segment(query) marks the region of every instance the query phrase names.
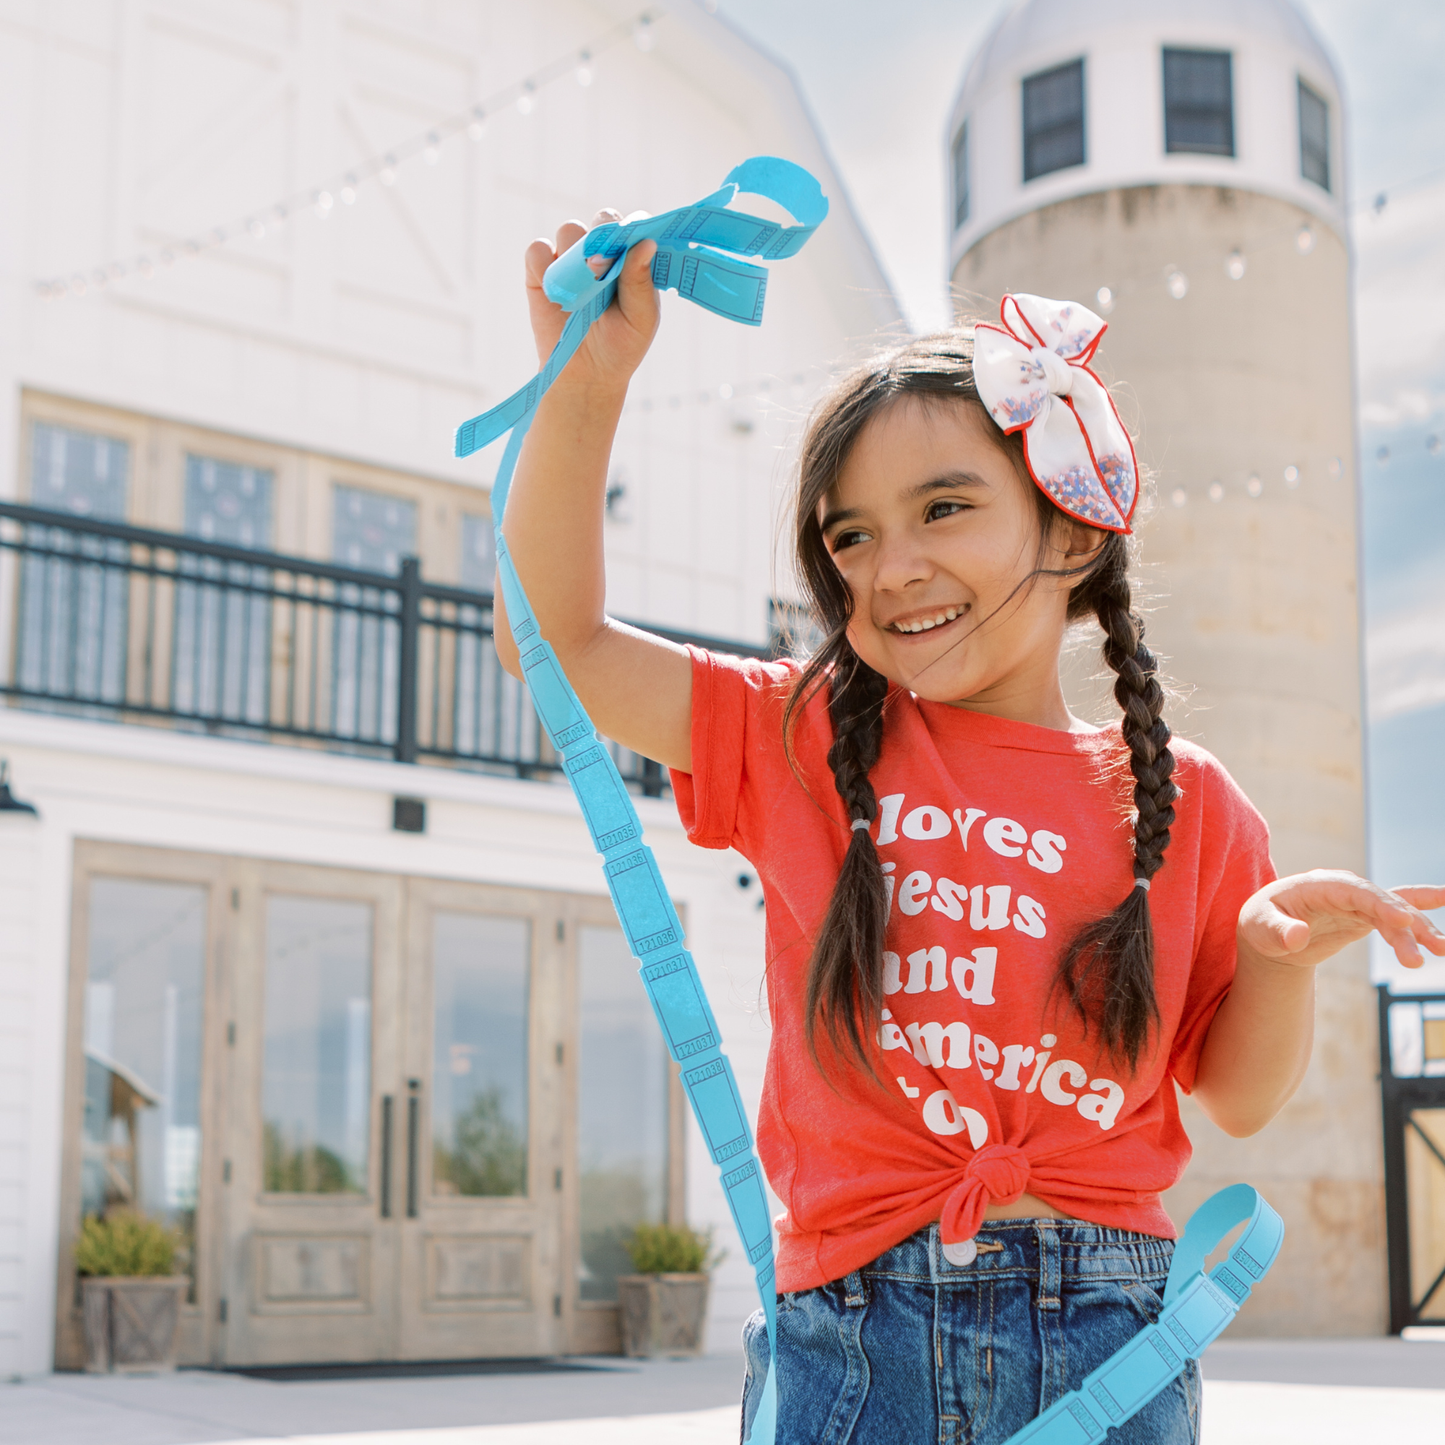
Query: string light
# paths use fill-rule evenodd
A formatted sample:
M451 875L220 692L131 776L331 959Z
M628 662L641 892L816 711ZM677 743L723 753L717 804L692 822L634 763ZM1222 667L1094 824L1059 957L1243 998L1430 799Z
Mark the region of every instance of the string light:
M1291 489L1297 489L1299 484L1300 476L1300 472L1298 467L1294 465L1290 465L1285 467L1283 475L1286 486Z
M330 217L338 195L343 205L354 206L364 184L373 179L388 187L396 186L402 164L415 157L436 166L446 140L463 132L476 142L483 138L487 116L513 101L522 114L534 113L541 88L570 74L581 87L590 86L595 76L594 57L601 51L631 36L641 51L652 51L656 40L654 15L646 10L596 36L584 49L571 51L460 114L449 117L378 156L374 156L342 174L233 221L176 241L160 253L162 266L193 257L244 236L259 242L298 212L310 211L319 219ZM148 280L157 267L148 254L125 261L116 260L84 271L35 281L34 289L41 298L54 300L102 289L113 281L132 275Z
M1311 225L1307 223L1299 228L1296 234L1296 248L1301 255L1308 255L1315 249L1316 241L1315 231Z
M1263 489L1263 483L1261 478L1256 474L1251 474L1246 483L1246 489L1249 495L1253 498L1258 498L1262 495Z
M1165 273L1168 292L1176 300L1182 300L1188 294L1189 284L1187 277L1173 265L1166 267Z
M1242 253L1236 248L1229 255L1226 260L1225 267L1226 274L1231 280L1238 281L1244 278L1247 265L1246 260Z
M1208 496L1211 501L1217 503L1223 500L1224 493L1224 489L1221 483L1217 479L1210 484L1208 491Z
M1101 313L1107 315L1112 311L1114 304L1114 294L1111 288L1107 286L1100 286L1096 293L1096 300Z

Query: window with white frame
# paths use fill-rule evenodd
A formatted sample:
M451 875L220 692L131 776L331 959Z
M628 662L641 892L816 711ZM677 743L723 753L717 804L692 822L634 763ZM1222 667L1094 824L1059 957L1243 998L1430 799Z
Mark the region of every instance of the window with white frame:
M1235 153L1232 96L1232 57L1230 52L1166 47L1163 52L1165 147L1167 153L1198 153L1233 157Z
M1300 79L1298 83L1298 101L1300 144L1300 161L1302 177L1315 183L1328 192L1330 188L1329 139L1329 109L1327 101Z
M1070 167L1084 164L1086 156L1084 104L1084 60L1081 58L1025 78L1022 83L1023 127L1023 169L1025 182Z

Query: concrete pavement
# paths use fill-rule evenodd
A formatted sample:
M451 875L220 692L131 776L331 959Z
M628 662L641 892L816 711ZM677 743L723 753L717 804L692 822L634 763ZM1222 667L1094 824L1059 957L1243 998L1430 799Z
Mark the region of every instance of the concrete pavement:
M203 1370L150 1378L55 1375L0 1387L0 1445L237 1445L262 1439L305 1445L735 1445L738 1433L739 1358L730 1353L691 1361L632 1361L613 1358L555 1362L521 1373L497 1371L330 1379L257 1379ZM1204 1445L1366 1445L1381 1439L1404 1445L1445 1445L1445 1344L1373 1340L1222 1341L1205 1356Z

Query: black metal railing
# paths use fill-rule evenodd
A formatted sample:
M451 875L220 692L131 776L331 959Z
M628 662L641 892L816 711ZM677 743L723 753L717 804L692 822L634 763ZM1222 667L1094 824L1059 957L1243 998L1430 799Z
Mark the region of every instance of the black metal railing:
M406 557L394 576L0 501L0 595L13 609L0 694L27 708L394 757L403 763L429 759L525 777L554 774L560 767L521 683L502 670L492 640L492 594L427 582L416 557ZM625 777L647 795L661 795L665 776L657 763L611 745ZM655 628L661 635L749 656L768 656L764 648Z

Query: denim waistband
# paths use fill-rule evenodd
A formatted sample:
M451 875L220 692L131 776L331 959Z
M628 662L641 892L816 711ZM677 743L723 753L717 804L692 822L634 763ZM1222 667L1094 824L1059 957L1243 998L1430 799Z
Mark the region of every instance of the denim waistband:
M944 1257L939 1224L931 1224L890 1249L857 1272L864 1279L965 1286L985 1278L995 1280L1007 1277L1038 1279L1046 1294L1054 1291L1047 1286L1073 1281L1133 1280L1166 1276L1173 1254L1175 1241L1074 1220L1028 1218L985 1221L976 1236L977 1255L968 1265L954 1265Z

